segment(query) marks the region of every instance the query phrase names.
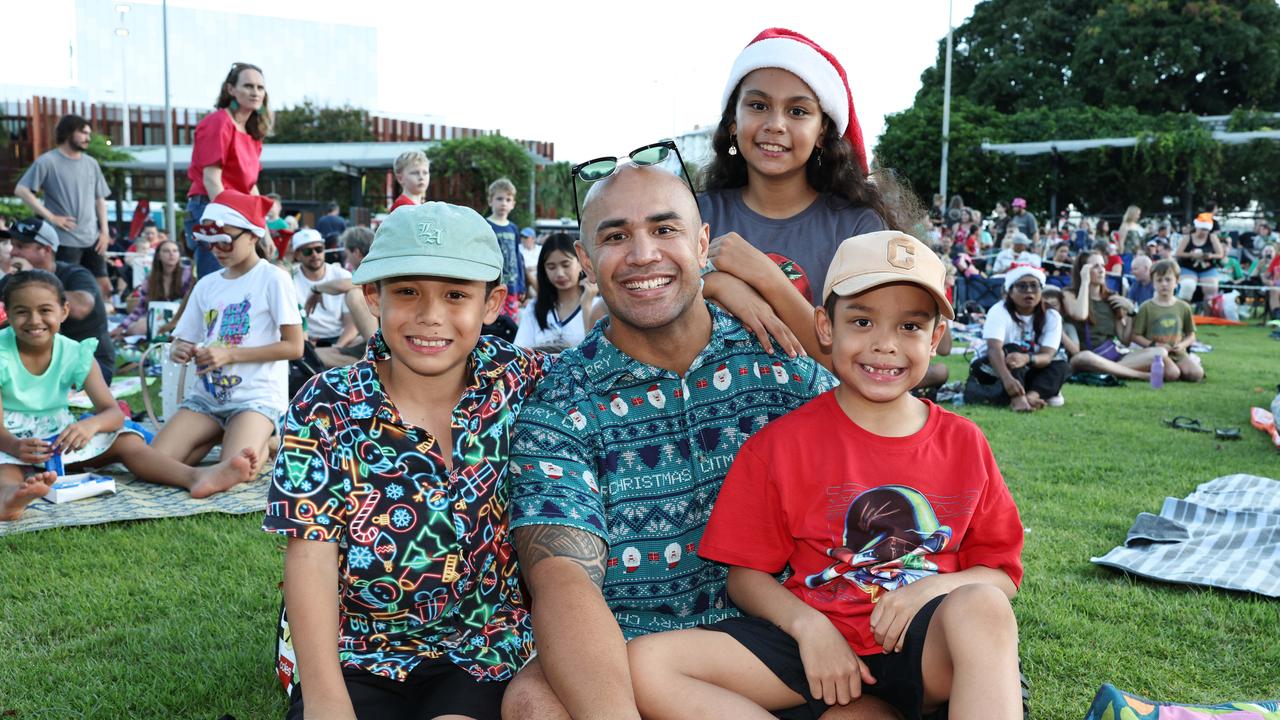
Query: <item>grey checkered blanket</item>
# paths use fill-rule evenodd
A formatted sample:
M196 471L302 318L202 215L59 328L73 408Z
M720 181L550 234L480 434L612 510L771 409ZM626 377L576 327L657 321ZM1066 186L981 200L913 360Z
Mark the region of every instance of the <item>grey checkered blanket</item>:
M1092 562L1154 580L1253 592L1270 597L1280 597L1280 481L1251 475L1238 474L1217 478L1201 485L1185 499L1167 498L1158 516L1145 512L1139 515L1122 545L1102 556L1091 558Z

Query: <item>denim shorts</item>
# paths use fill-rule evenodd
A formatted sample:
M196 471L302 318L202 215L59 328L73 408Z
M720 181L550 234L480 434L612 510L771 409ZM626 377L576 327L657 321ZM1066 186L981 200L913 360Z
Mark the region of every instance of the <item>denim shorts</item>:
M1216 280L1220 277L1217 268L1211 268L1202 271L1198 271L1184 267L1180 267L1180 278L1195 278L1199 280Z
M225 428L228 422L237 415L246 412L255 412L269 419L277 427L286 409L268 403L260 402L228 403L216 403L203 395L187 395L179 405L180 409L186 409L212 418L221 426Z

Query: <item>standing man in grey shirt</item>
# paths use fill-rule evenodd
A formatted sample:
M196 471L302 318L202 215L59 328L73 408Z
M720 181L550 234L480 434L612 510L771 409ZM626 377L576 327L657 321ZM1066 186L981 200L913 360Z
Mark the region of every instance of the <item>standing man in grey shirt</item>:
M94 275L104 298L111 298L111 293L104 253L110 242L106 211L106 199L111 193L97 160L86 154L91 138L90 124L85 118L71 114L61 118L56 127L55 136L57 146L38 157L17 183L15 194L39 217L52 224L57 231L59 242L56 260L85 267ZM37 197L35 193L42 193L43 199Z

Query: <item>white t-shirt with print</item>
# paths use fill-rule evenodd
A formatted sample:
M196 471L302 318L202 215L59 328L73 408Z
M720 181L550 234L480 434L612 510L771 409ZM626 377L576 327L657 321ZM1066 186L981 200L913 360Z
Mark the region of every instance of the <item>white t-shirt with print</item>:
M200 346L257 347L279 342L281 326L301 324L301 320L295 288L287 272L261 258L252 269L236 279L225 279L225 270L201 278L194 286L186 309L172 335ZM284 409L288 404L288 361L279 361L229 364L201 376L196 391L219 404L265 403Z
M1050 308L1046 310L1045 321L1039 338L1034 338L1033 315L1017 315L1021 322L1015 321L1006 308L1004 300L990 307L987 313L982 332L982 340L997 339L1003 345L1014 343L1024 345L1030 345L1034 339L1038 348L1048 347L1061 348L1062 320L1058 312ZM979 358L987 356L987 345L984 341L977 350L976 355Z
M344 294L321 294L321 300L307 317L307 335L311 340L335 338L342 333L343 325L342 316L347 312ZM325 264L323 274L319 280L313 281L308 279L300 267L294 268L293 281L298 300L305 305L313 287L320 283L341 279L350 279L352 274L336 263Z

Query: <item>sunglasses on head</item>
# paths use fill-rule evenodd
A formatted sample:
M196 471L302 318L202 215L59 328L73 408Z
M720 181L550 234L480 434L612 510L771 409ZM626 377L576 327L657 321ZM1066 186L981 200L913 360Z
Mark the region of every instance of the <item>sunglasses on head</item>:
M622 162L629 162L639 167L659 165L668 160L673 153L679 164L679 175L684 179L692 194L696 197L696 193L688 176L684 169L684 163L676 143L670 139L637 148L623 157L605 156L580 163L571 167L571 185L573 189L575 204L575 211L580 221L581 217L577 188L577 181L589 184L608 178L616 172Z

